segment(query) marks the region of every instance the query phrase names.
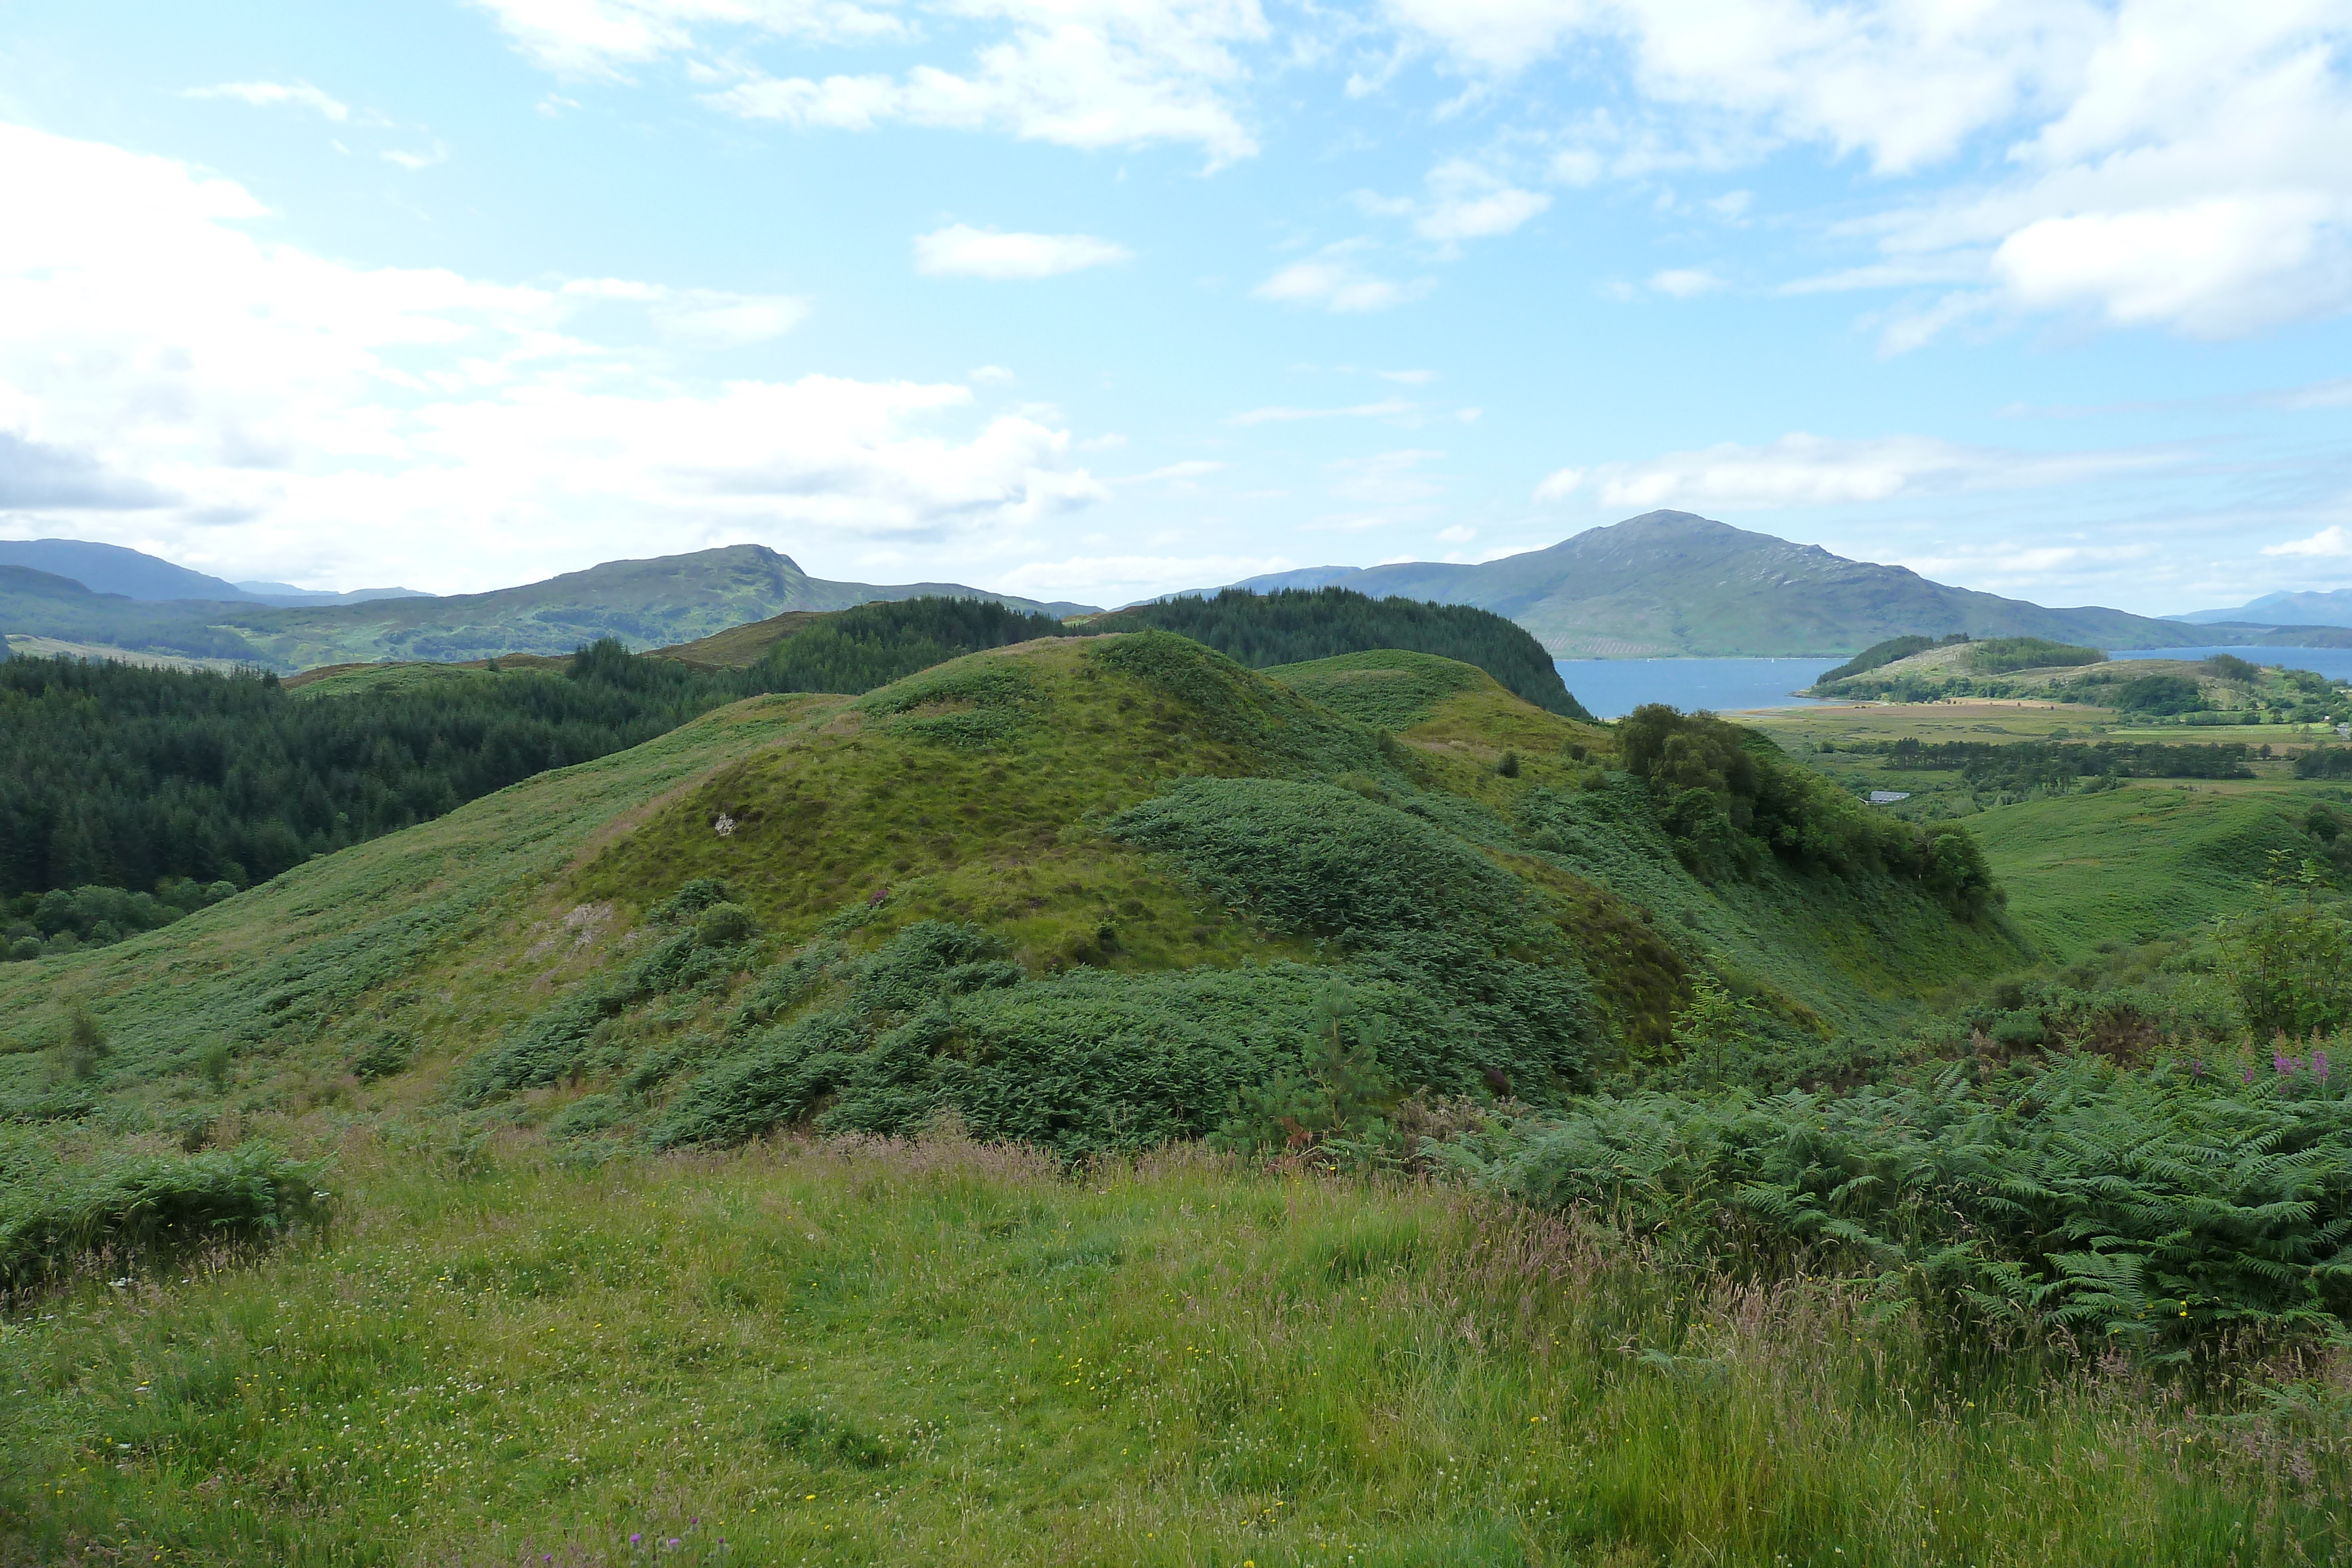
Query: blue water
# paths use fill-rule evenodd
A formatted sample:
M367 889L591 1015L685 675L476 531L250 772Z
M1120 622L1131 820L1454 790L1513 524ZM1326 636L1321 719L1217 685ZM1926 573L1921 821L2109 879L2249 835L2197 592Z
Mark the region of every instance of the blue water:
M2202 660L2219 654L2231 654L2258 664L2283 665L2289 668L2307 670L2337 681L2352 680L2352 648L2253 647L2210 647L2112 651L2110 657L2119 660L2157 659Z
M1811 700L1792 695L1840 663L1836 658L1663 658L1612 660L1562 660L1554 662L1570 691L1598 718L1616 718L1646 703L1664 703L1685 711L1702 709L1723 711L1807 706Z
M1554 661L1568 688L1599 718L1616 718L1644 703L1664 703L1685 711L1798 707L1818 701L1793 695L1841 662L1833 657L1809 658L1682 658ZM2256 663L2309 670L2337 681L2352 681L2352 648L2242 647L2114 650L2113 658L2201 660L2222 653Z

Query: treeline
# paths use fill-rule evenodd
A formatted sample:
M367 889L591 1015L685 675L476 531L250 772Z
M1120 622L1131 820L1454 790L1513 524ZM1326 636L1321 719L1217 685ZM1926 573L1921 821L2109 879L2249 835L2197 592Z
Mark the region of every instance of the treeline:
M336 695L299 696L268 674L185 672L68 658L5 660L0 673L0 890L15 920L43 919L20 895L90 886L149 890L173 881L245 886L320 854L437 816L466 801L535 774L640 743L736 695L740 683L635 656L610 642L583 651L566 670L478 674Z
M2152 742L1946 742L1928 744L1907 737L1884 747L1889 768L1901 770L1957 771L1973 791L2021 791L2037 787L2056 793L2072 788L2079 779L2242 779L2253 777L2245 744L2169 744Z
M819 619L772 646L751 669L762 690L863 694L957 656L1067 632L1067 628L1049 614L1016 612L992 601L930 597L866 604Z
M1483 668L1508 690L1546 711L1588 721L1592 716L1567 689L1549 653L1528 631L1504 617L1473 606L1439 604L1392 597L1380 600L1349 590L1328 588L1258 593L1230 588L1211 598L1187 597L1132 607L1091 620L1081 630L1097 633L1157 627L1204 643L1248 667L1265 668L1388 647L1445 656Z

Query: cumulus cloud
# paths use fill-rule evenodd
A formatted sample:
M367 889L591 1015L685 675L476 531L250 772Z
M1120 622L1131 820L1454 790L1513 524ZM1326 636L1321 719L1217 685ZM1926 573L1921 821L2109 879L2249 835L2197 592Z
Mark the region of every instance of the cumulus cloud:
M914 244L916 269L924 275L968 277L997 280L1039 279L1131 259L1133 253L1123 246L1090 235L993 232L956 224L916 237Z
M1363 241L1349 241L1328 246L1313 257L1281 267L1254 288L1253 297L1270 301L1318 307L1339 315L1384 310L1423 297L1434 286L1432 279L1397 280L1374 274L1355 259L1365 247Z
M996 23L1007 30L960 73L923 63L903 73L778 78L748 67L736 83L705 95L711 106L743 118L859 131L893 122L950 130L989 131L1081 149L1139 147L1169 142L1193 144L1205 151L1212 169L1252 155L1258 150L1235 102L1247 73L1236 50L1265 39L1270 31L1255 0L968 0L940 7L961 20Z
M2055 311L2209 339L2236 336L2352 309L2352 85L2342 6L2315 2L2240 11L2161 0L1988 0L1964 6L1922 6L1901 0L1743 0L1705 6L1654 0L1386 0L1393 24L1479 79L1503 79L1580 45L1603 44L1624 60L1633 101L1622 110L1590 110L1560 125L1553 174L1565 182L1752 163L1788 143L1811 143L1888 175L1919 175L1980 152L2001 172L1925 190L1848 227L1849 236L1876 244L1881 263L1813 281L1817 287L1881 287L1942 279L1959 292L1899 311L1885 333L1888 349L1912 348L1969 317Z
M1602 507L1636 510L1681 507L1745 510L1884 501L1905 496L2062 485L2158 467L2182 460L2183 454L2164 448L2045 455L1962 445L1924 436L1902 435L1868 440L1836 440L1795 433L1762 445L1722 444L1641 462L1561 469L1543 479L1535 491L1537 500L1558 500L1589 486Z
M1450 249L1463 240L1495 237L1510 234L1551 206L1550 195L1518 188L1471 161L1454 158L1438 165L1424 178L1425 193L1420 198L1385 197L1371 192L1359 192L1354 198L1359 208L1370 215L1410 218L1414 235Z
M1661 270L1650 278L1649 287L1654 291L1678 298L1686 298L1723 287L1725 281L1706 268L1695 267Z
M348 122L352 116L349 106L317 88L305 83L285 84L264 81L253 81L222 84L188 89L184 95L190 98L230 99L258 107L289 104L312 110L333 122Z
M2340 525L2331 525L2306 538L2262 548L2262 555L2274 557L2334 558L2352 557L2352 532Z
M80 454L111 485L142 486L159 504L140 517L140 538L200 564L310 581L358 570L440 590L478 589L615 556L754 539L787 546L828 540L1007 541L1108 492L1073 460L1071 434L1034 413L981 418L970 387L806 375L786 382L699 376L693 354L772 337L798 319L803 302L607 278L520 287L440 269L351 267L262 236L268 214L245 188L163 159L0 125L0 200L14 220L0 229L0 430L14 432L19 527L103 537L104 523L66 490L75 463L24 452Z

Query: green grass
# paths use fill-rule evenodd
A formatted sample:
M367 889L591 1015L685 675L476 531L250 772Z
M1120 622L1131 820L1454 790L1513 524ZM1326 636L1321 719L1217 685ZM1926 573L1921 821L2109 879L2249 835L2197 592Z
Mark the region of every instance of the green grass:
M2067 796L1993 808L1967 821L2009 894L2010 915L2043 953L2063 962L2079 961L2105 944L2136 942L2205 925L2217 916L2242 915L2259 905L2272 850L2298 860L2315 851L2299 821L2321 789L2261 781L2179 782L2141 779L2114 791Z
M1759 1287L1648 1266L1636 1245L1447 1190L1254 1172L1186 1154L1063 1175L1020 1153L959 1143L764 1145L739 1155L567 1167L520 1147L465 1172L355 1135L346 1144L336 1227L260 1265L217 1258L160 1276L90 1277L0 1337L0 1562L330 1564L628 1563L1723 1565L2240 1564L2341 1560L2352 1548L2341 1352L2250 1370L2294 1385L2305 1406L2020 1349L1996 1357L1939 1349L1916 1318L1873 1313L1867 1286L1804 1279Z

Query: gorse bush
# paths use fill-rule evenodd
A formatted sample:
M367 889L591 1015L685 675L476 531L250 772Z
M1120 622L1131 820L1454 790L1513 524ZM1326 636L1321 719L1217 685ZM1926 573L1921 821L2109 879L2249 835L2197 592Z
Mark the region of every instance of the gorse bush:
M2226 1330L2271 1325L2336 1334L2352 1308L2352 1096L2306 1065L2221 1071L2200 1062L2175 1062L2154 1073L2121 1071L2095 1058L2075 1058L1982 1083L1965 1067L1916 1088L1828 1095L1600 1098L1559 1119L1532 1118L1463 1146L1457 1159L1482 1183L1547 1206L1587 1207L1676 1249L1763 1269L1861 1267L1987 1320L2043 1322L2086 1337L2178 1349Z

